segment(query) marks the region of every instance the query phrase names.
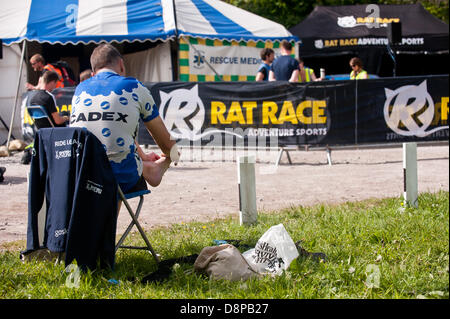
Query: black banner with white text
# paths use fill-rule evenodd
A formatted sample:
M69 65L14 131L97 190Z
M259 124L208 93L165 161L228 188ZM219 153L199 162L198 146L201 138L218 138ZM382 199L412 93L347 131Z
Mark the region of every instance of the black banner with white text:
M422 141L434 141L449 140L448 118L449 102L448 76L420 76L358 80L313 82L307 83L267 82L178 82L146 83L154 98L160 114L173 138L183 145L208 146L273 146L274 140L277 146L304 145L323 146L395 143ZM62 111L70 111L74 87L54 90L58 108ZM144 125L140 125L138 140L140 144L155 144Z
M195 145L228 145L233 141L233 145L249 145L256 140L259 147L265 139L267 147L271 138L276 138L279 146L292 145L347 145L356 144L448 140L449 135L448 124L448 76L430 76L426 77L405 77L362 80L311 82L307 84L280 82L257 83L253 82L198 82L192 83L180 82L147 84L159 108L160 114L174 138L185 141L191 141ZM150 143L148 133L141 129L139 139L142 144Z

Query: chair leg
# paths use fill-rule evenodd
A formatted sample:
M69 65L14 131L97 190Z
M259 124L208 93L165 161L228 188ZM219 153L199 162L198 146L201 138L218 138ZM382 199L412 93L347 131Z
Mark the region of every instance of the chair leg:
M137 218L139 215L143 202L143 197L141 194L136 214L134 214L132 209L127 201L120 188L119 189L119 194L129 213L132 219L132 221L125 232L120 239L115 249L121 248L138 249L142 249L150 251L156 262L158 263L160 262L159 258L153 248L148 239ZM135 224L138 230L146 245L146 247L121 246L122 243Z
M128 235L135 223L132 221L128 226L127 228L119 240L116 246L115 250L117 253L118 248L123 247L121 246L123 242ZM143 202L144 199L143 196L140 196L140 198L139 203L135 214L136 219L138 219ZM130 213L130 209L129 211L127 206L127 209ZM129 247L128 245L127 247Z

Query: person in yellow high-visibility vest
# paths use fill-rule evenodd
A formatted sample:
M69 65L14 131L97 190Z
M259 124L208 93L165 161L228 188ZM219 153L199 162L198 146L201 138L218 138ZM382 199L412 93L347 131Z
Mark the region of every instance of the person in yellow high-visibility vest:
M316 77L313 69L308 67L305 67L304 62L302 58L298 58L299 66L299 73L298 82L304 82L319 81L323 79L319 78Z
M353 57L350 61L350 66L352 69L351 73L350 74L350 79L357 79L355 80L363 79L367 79L369 78L368 74L363 68L363 64L360 58L356 57Z

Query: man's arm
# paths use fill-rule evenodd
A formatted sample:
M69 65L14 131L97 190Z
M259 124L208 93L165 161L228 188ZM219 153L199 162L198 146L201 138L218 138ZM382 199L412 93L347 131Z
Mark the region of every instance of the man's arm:
M37 89L37 86L32 85L32 84L27 82L26 84L26 88L29 90L33 90Z
M42 75L41 77L40 75L37 85L35 85L35 86L30 83L27 82L26 84L26 88L29 90L33 90L42 89L44 88L43 79Z
M49 115L50 113L52 117L55 124L59 125L63 124L70 119L68 116L61 116L58 112L58 110L56 106L56 102L55 98L52 93L47 93L47 99L43 106L46 110Z
M149 121L144 123L147 129L151 135L166 157L170 159L170 152L172 147L176 144L175 140L172 140L170 134L160 116L158 116L153 119Z
M258 72L256 76L256 79L254 80L259 81L263 81L264 77L264 74L262 72Z
M66 122L67 121L69 121L69 117L67 116L62 116L57 112L53 112L51 115L54 121L57 125L60 125Z
M289 80L289 82L298 82L299 72L298 68L292 72L291 77Z
M269 76L269 81L276 81L275 75L273 71L271 70L270 69Z
M53 94L49 92L47 92L47 100L44 104L44 108L46 109L47 113L51 115L55 124L60 125L70 120L70 116L62 116L60 115L56 106L56 100Z
M314 81L320 81L323 79L319 78L316 77L314 72L312 70L311 72L311 80Z

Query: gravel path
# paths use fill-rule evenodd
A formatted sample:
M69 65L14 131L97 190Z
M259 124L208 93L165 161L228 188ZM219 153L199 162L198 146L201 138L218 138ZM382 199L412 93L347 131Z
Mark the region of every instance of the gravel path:
M320 203L337 203L375 198L402 196L403 186L402 146L394 148L349 150L336 150L332 152L333 165L328 165L325 151L297 151L289 152L294 164L289 165L285 155L275 172L274 165L277 153L262 154L256 165L256 186L257 206L259 211L271 211L295 205L312 205ZM237 163L229 161L222 162L182 161L179 165L168 170L160 186L156 188L146 198L140 219L144 228L191 221L206 221L231 215L239 216L239 208L237 178ZM0 158L0 166L6 167L5 180L0 186L0 243L26 239L27 219L27 176L30 166L20 164L21 153L17 153L12 156ZM449 190L449 145L418 146L418 168L419 192ZM129 223L129 217L123 207L118 222L118 233L122 232ZM191 159L195 156L184 150L182 158ZM236 153L226 154L228 160ZM211 152L207 151L202 156L211 156Z

